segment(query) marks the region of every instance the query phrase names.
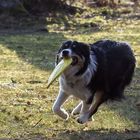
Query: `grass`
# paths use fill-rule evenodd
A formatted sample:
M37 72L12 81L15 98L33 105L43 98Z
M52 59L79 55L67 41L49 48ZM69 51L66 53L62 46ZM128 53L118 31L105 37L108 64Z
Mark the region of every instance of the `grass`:
M108 140L133 139L135 138L140 139L140 108L138 108L137 104L140 100L140 45L139 33L140 27L140 20L136 19L124 19L122 18L118 20L111 19L106 19L102 16L91 17L89 20L85 18L80 19L78 15L74 21L69 21L71 26L67 30L63 30L63 24L47 25L50 32L48 33L36 32L28 34L10 34L0 35L0 93L0 139L4 138L12 140L14 139L25 140L29 139L34 140L59 139L74 140L85 139ZM126 100L120 102L108 103L101 106L98 112L94 116L94 121L83 125L77 124L75 120L71 118L67 121L62 120L52 112L51 108L58 92L58 80L48 90L46 87L46 83L49 75L54 66L55 53L57 52L58 48L63 41L70 39L91 43L102 38L107 38L120 41L126 41L131 44L136 56L137 62L137 66L132 84L125 90ZM71 98L64 106L70 114L72 109L76 104L78 100ZM99 25L95 27L85 26L90 24L91 22Z

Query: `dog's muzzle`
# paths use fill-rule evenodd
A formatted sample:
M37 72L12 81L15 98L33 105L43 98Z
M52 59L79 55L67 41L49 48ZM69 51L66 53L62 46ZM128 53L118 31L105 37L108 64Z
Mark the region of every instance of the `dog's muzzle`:
M71 65L76 65L78 62L78 58L77 57L72 55L72 53L70 49L65 49L61 52L60 57L61 59L66 58L72 57L70 58L72 58L72 62Z
M69 51L67 50L63 50L62 53L62 57L70 57Z
M60 57L62 58L66 58L71 57L72 52L71 51L70 49L65 49L61 52Z

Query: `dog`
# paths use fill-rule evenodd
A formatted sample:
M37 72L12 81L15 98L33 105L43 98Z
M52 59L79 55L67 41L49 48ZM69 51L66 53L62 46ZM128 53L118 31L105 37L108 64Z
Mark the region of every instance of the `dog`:
M92 44L87 44L80 42L70 40L63 43L58 52L56 56L56 66L62 58L72 58L72 62L70 66L63 72L59 79L60 90L57 98L52 108L53 112L60 116L62 118L66 120L69 118L69 114L62 108L61 108L64 103L68 98L68 97L72 95L80 99L80 103L74 108L71 114L74 115L79 114L79 117L77 118L77 122L82 124L90 120L92 115L94 115L97 111L99 106L103 103L109 100L121 100L124 96L124 91L125 87L129 85L132 79L134 73L136 60L132 51L130 45L124 42L118 42L110 40L100 40Z

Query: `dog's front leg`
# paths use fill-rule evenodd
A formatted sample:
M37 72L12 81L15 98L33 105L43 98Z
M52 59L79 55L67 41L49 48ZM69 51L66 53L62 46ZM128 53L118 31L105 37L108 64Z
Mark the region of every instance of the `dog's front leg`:
M89 120L89 116L88 112L91 105L92 104L88 104L84 101L82 101L82 106L79 118L77 118L77 122L82 124L83 123L87 122Z
M69 95L68 95L62 91L60 90L57 98L55 102L54 103L53 107L52 108L53 112L60 116L62 118L67 120L69 117L68 113L63 109L61 107L66 100L68 99Z
M81 112L82 104L82 100L73 110L71 114L73 116L79 114Z

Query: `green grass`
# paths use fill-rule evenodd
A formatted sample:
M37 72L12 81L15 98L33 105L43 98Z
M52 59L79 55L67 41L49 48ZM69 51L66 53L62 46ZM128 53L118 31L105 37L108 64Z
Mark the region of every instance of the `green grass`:
M8 34L0 36L0 93L0 138L19 139L44 140L48 138L57 139L73 140L96 139L113 140L123 139L140 138L140 110L136 105L140 100L140 44L140 31L140 20L122 20L124 19L116 20L111 19L105 20L103 16L90 18L90 22L94 22L99 24L99 28L88 27L80 26L89 23L88 19L81 19L77 16L71 27L67 30L60 30L59 23L57 26L51 25L47 25L51 33L45 33L17 34L12 35ZM51 109L53 103L58 93L58 80L48 90L46 87L46 83L49 75L54 66L55 55L61 43L66 40L71 39L91 43L97 40L107 38L120 41L126 41L131 44L136 56L137 62L137 68L131 86L125 90L126 100L120 102L108 103L101 106L99 110L94 116L94 121L83 125L78 124L72 117L67 121L62 120L58 116L54 115ZM78 101L74 98L69 100L64 106L69 113Z

